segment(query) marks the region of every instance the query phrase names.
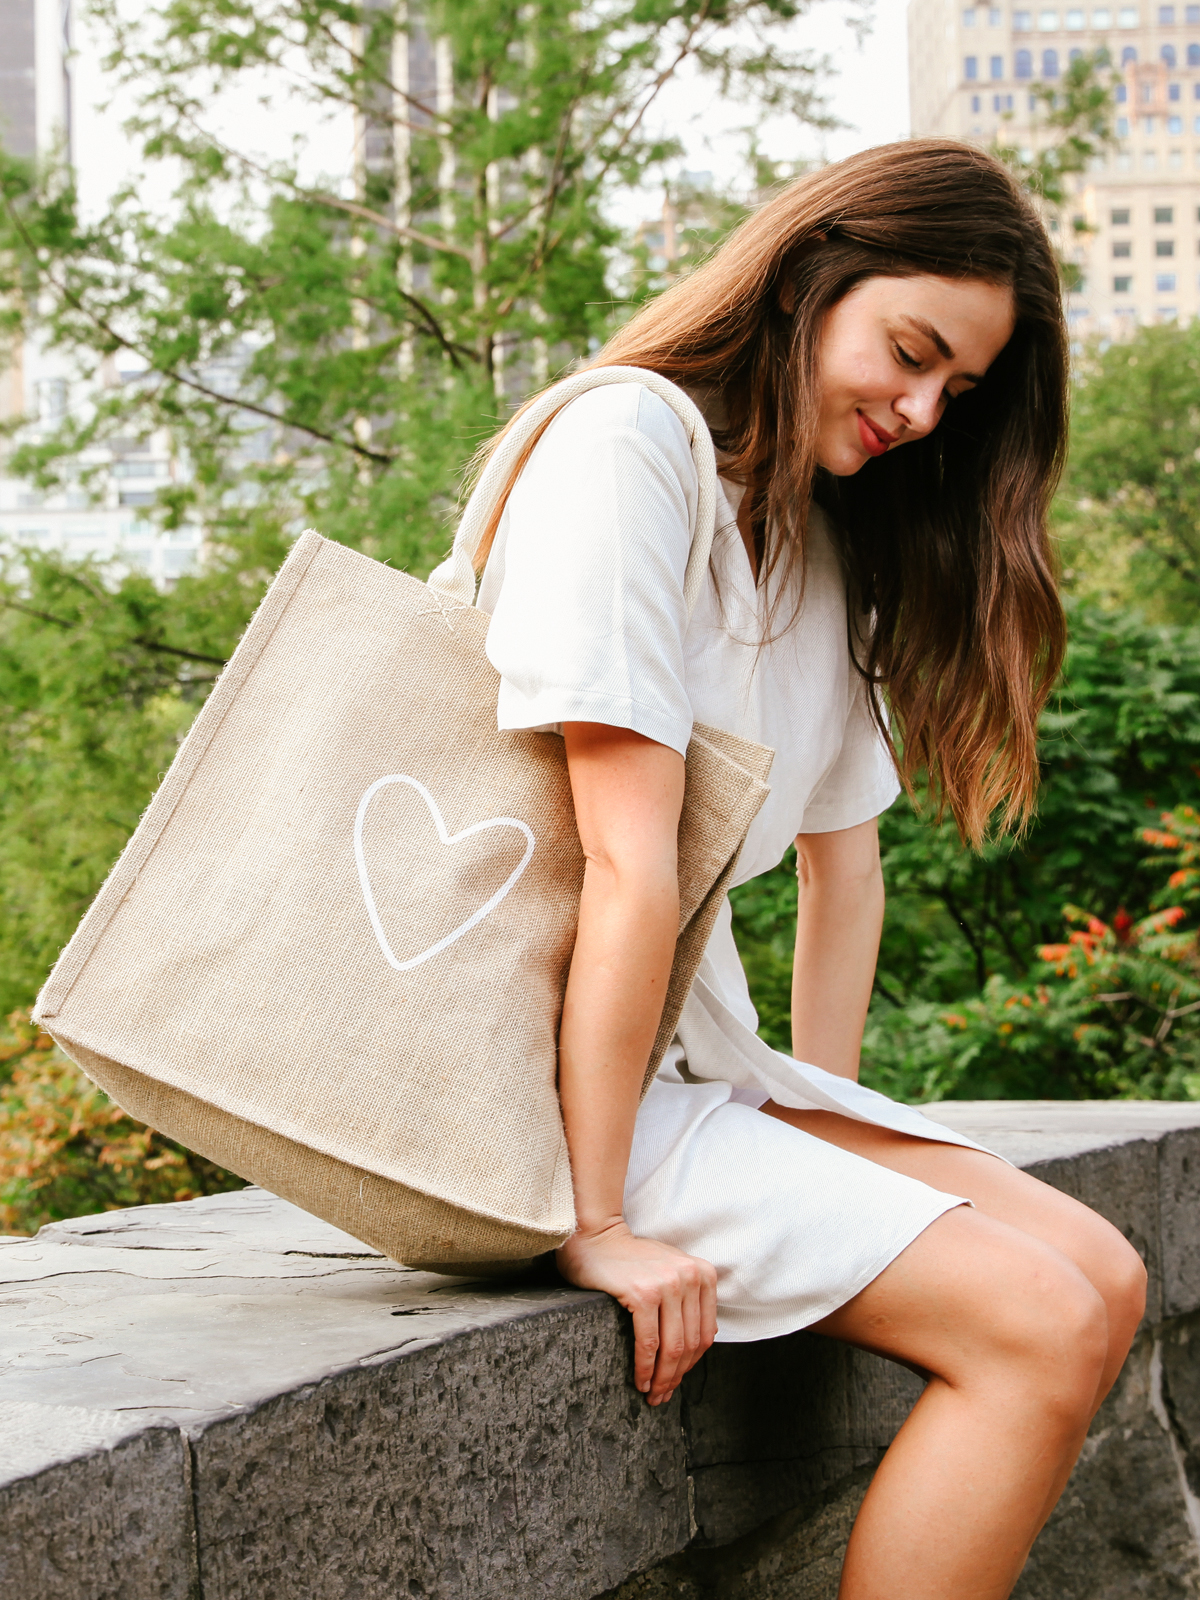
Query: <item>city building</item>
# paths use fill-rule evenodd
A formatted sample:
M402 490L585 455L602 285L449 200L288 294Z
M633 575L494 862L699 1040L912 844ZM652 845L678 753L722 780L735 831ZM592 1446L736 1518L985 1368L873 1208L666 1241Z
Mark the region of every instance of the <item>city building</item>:
M1051 89L1074 57L1106 50L1115 82L1118 144L1073 181L1074 195L1061 214L1049 218L1063 257L1079 265L1083 285L1068 297L1068 314L1075 333L1119 336L1138 324L1193 318L1200 310L1200 4L1146 4L1053 9L1027 5L965 6L958 0L909 0L911 131L1035 149L1046 137L1030 87L1037 82Z
M91 557L144 571L161 583L169 583L196 564L201 534L192 527L161 535L146 515L157 488L181 470L166 432L158 431L147 437L111 438L106 447L81 454L72 465L74 482L49 495L8 473L0 457L0 559L19 548L58 550L76 558ZM0 0L0 140L11 153L31 157L61 150L70 159L72 138L71 19L70 0ZM7 364L0 367L0 419L23 418L22 439L36 439L71 415L84 416L94 393L55 351L44 349L34 336L8 353ZM134 358L119 356L106 362L97 378L102 388L146 381Z

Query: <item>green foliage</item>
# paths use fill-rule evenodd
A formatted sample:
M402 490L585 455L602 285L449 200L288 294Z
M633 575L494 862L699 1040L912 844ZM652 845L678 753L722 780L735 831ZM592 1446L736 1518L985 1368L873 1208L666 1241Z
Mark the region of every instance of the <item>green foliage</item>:
M308 525L397 566L423 573L442 555L465 461L527 389L596 346L611 325L617 235L604 210L614 188L643 182L672 151L644 130L656 94L689 63L749 101L821 123L820 62L773 42L807 0L745 0L697 9L687 0L627 0L581 10L574 1L444 0L423 14L445 69L436 104L404 87L403 8L296 0L183 0L132 9L98 0L95 14L111 33L110 69L137 105L131 129L147 168L175 178L169 202L152 211L136 173L95 220L81 213L71 173L55 159L36 165L0 152L0 341L32 334L69 361L86 399L57 424L14 418L7 470L44 487L100 496L109 489L107 445L167 435L178 468L150 514L161 529L202 529L202 567L163 592L144 579L31 552L11 552L0 576L0 1008L28 1004L154 791L158 778L297 532ZM213 133L223 97L252 92L286 116L297 99L308 134L287 159L268 160ZM360 132L352 189L328 169L329 115Z
M8 1030L0 1045L0 1232L32 1234L46 1222L128 1206L176 1201L242 1187L242 1181L131 1119L86 1078L21 1011L8 1018Z
M689 64L758 107L823 124L818 61L775 42L807 0L736 0L697 9L689 0L630 0L582 8L573 0L441 0L423 16L444 82L434 98L408 87L405 9L314 0L180 0L127 12L114 0L96 0L113 42L107 66L137 103L132 128L147 162L180 177L164 215L149 211L134 178L95 222L82 218L68 171L0 160L0 298L10 339L33 327L45 346L66 352L95 393L92 407L23 441L12 467L44 484L101 485L103 468L80 468L79 452L112 438L168 429L185 470L158 498L161 525L200 524L212 548L256 571L255 527L293 534L306 524L398 565L426 571L440 553L464 461L516 399L604 339L614 312L610 273L618 240L604 204L616 188L642 183L675 149L646 132L648 114L663 86ZM285 117L299 106L313 130L286 160L269 160L210 131L224 97L254 91ZM333 116L360 130L352 196L321 157ZM146 367L143 382L112 384L114 358Z
M1196 929L1179 929L1186 907L1174 905L1135 919L1122 910L1108 924L1076 906L1065 907L1067 926L1076 925L1066 942L1041 946L1031 977L1021 984L995 973L980 993L950 1009L928 1002L873 1011L863 1043L870 1082L910 1098L1200 1098L1200 971ZM1195 837L1195 811L1184 808L1163 818L1168 828L1188 818Z
M1141 327L1128 341L1090 349L1080 360L1074 397L1071 457L1055 515L1068 580L1077 592L1092 595L1108 605L1133 603L1160 620L1185 621L1194 617L1200 594L1200 359L1200 324Z
M1046 974L1037 950L1059 938L1065 906L1082 905L1103 924L1123 928L1127 908L1154 904L1161 868L1146 861L1145 827L1194 796L1200 767L1200 629L1148 625L1135 616L1077 602L1070 607L1071 641L1064 679L1042 720L1043 785L1038 816L1023 840L989 844L979 855L964 848L950 824L929 822L902 798L879 823L888 906L864 1059L867 1080L914 1097L1179 1093L1180 1073L1138 1058L1135 1048L1089 1033L1091 1060L1073 1030L1092 1014L1087 994L1048 988L1052 1003L1012 1001L1036 993ZM778 1048L790 1048L790 972L796 893L791 863L735 893L735 924L765 1036ZM1016 1045L980 1055L979 1042L1009 1003L1019 1003L1026 1021ZM965 1034L943 1019L948 1006L968 1020ZM1114 971L1112 986L1129 987Z

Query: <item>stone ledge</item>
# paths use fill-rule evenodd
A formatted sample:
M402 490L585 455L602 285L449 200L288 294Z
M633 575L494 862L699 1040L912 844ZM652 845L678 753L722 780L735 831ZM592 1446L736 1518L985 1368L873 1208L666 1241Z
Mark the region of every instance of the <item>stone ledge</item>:
M33 1240L0 1240L0 1592L34 1600L253 1600L285 1592L316 1600L414 1595L439 1600L586 1600L644 1573L620 1594L689 1593L683 1568L660 1590L652 1573L665 1558L717 1573L754 1546L746 1581L721 1578L722 1594L800 1596L828 1594L829 1545L920 1388L904 1369L808 1335L713 1350L669 1406L652 1413L630 1387L626 1321L607 1297L534 1280L503 1287L409 1271L261 1190L151 1207L49 1225ZM1115 1595L1199 1593L1198 1514L1185 1485L1200 1457L1200 1337L1189 1347L1189 1316L1200 1308L1200 1104L947 1103L929 1112L1096 1207L1138 1244L1152 1275L1147 1331L1121 1403L1150 1418L1146 1446L1169 1527L1147 1558L1174 1587L1130 1586ZM1106 1536L1076 1494L1073 1539ZM1059 1587L1057 1600L1098 1600L1102 1590ZM1112 1442L1091 1453L1112 1474Z

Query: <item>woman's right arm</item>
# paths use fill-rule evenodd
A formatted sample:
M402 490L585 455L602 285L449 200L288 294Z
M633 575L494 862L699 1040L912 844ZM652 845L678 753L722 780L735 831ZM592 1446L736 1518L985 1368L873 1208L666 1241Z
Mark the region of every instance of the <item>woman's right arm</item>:
M591 723L566 723L564 737L577 823L586 861L577 937L564 1001L559 1048L559 1087L576 1200L577 1230L558 1253L559 1268L573 1284L608 1292L633 1314L636 1384L652 1405L663 1403L712 1342L716 1331L716 1273L712 1265L659 1242L634 1236L623 1219L623 1193L642 1081L660 1020L674 954L679 911L676 841L683 796L684 762L678 752L629 730Z

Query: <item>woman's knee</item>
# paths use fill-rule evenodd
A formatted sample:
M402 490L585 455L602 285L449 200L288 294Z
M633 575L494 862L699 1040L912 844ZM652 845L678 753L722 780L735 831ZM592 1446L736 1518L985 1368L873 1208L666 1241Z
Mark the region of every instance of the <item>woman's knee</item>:
M966 1333L961 1379L970 1384L984 1384L1037 1411L1046 1420L1055 1419L1069 1432L1090 1419L1098 1387L1110 1359L1110 1318L1105 1298L1074 1261L1044 1242L1025 1236L1006 1239L991 1265L995 1272L985 1294L964 1308L971 1321Z
M1122 1342L1126 1351L1145 1312L1147 1281L1146 1268L1138 1252L1118 1230L1097 1216L1096 1238L1088 1265L1088 1275L1106 1303L1112 1340Z

